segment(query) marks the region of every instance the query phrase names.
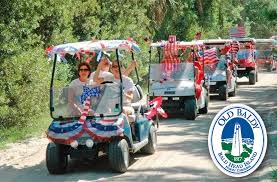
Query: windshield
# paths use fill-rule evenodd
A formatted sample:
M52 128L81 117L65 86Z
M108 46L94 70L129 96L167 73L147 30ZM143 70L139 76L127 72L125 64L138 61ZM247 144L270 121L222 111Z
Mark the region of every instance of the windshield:
M189 47L172 47L168 46L170 47L163 47L153 48L153 49L151 53L153 56L151 60L152 64L150 66L150 80L155 81L167 81L188 80L193 80L194 78L194 68L193 61L194 61L198 60L199 56L198 52L194 54L193 53L194 50Z
M257 50L256 51L257 58L266 58L271 56L272 54L272 48L271 50L270 45L266 44L257 44L256 47Z
M106 117L118 115L121 111L122 104L125 104L126 99L123 98L123 102L121 104L122 95L119 93L123 92L119 78L119 70L118 63L114 52L108 53L105 56L109 53L110 63L107 57L103 57L99 60L96 60L98 56L90 57L90 55L84 55L79 60L77 56L65 55L64 58L67 61L60 62L57 61L55 65L55 71L53 75L52 90L50 100L51 114L54 119L74 118L78 118L84 110L84 95L89 92L90 103L88 116L97 117L104 115ZM130 63L131 56L125 56L125 52L121 51L120 55L122 59L120 60L121 70L121 74ZM95 71L100 61L102 65L101 70L97 79L94 79ZM129 78L132 78L131 73ZM91 67L91 73L89 70ZM105 82L105 84L99 84ZM124 65L129 62L129 64Z
M173 81L180 80L193 80L194 76L194 68L193 63L188 63L182 62L184 63L170 64L172 65L164 64L151 64L150 71L150 80L155 81L168 81L175 80ZM168 66L172 67L172 71L164 71L166 70Z
M90 103L89 105L88 116L100 116L101 114L108 115L115 115L119 114L121 109L120 106L120 84L115 83L107 84L95 87L89 86L88 85L72 86L61 88L54 88L53 91L53 99L52 97L53 102L52 106L53 106L52 116L55 118L64 118L81 117L81 111L84 110L84 107L87 97Z
M242 49L244 50L239 50L237 54L238 61L239 60L241 60L250 58L251 54L250 50L248 49Z

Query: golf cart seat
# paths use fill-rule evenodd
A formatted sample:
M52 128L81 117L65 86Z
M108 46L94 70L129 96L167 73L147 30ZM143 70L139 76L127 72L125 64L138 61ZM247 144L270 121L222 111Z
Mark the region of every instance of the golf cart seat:
M140 102L143 97L143 95L141 87L137 84L134 85L133 94L133 99L131 105L133 108L135 112L133 113L135 114L132 114L128 115L129 124L130 123L134 123L136 120L138 112L139 114L142 106L142 103Z
M141 106L142 105L140 101L141 101L143 97L143 93L141 88L140 85L136 84L134 85L133 98L131 106L134 108L135 112L138 112L140 110Z

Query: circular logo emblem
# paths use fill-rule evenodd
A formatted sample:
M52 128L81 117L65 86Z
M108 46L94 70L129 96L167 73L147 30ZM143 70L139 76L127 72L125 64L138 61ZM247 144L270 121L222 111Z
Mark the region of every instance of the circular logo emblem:
M235 177L241 177L246 176L250 174L258 168L262 161L265 155L267 147L267 136L265 127L263 121L257 112L253 109L245 105L241 104L233 104L224 108L217 114L213 120L209 130L208 142L209 150L211 156L213 161L217 167L224 173L230 176Z

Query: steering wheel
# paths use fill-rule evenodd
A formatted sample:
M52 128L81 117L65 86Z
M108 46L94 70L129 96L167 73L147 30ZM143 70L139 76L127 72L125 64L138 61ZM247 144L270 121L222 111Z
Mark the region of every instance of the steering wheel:
M112 83L115 83L112 81L105 81L100 84Z

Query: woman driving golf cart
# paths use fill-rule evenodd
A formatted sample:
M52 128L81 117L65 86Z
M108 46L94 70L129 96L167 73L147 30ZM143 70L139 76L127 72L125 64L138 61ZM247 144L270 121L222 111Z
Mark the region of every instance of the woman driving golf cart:
M129 91L132 91L133 82L128 78L128 85L125 78L120 72L119 51L129 54L132 53L132 61L135 53L140 52L140 48L135 42L128 40L102 40L100 41L91 41L62 44L54 47L50 52L53 59L54 57L53 65L50 89L50 112L53 119L51 124L48 129L47 136L51 141L48 145L46 151L46 165L50 174L60 174L66 172L69 157L73 159L80 158L97 158L99 154L103 153L107 154L109 163L112 169L117 172L126 172L129 165L129 153L135 153L138 151L142 151L148 154L154 154L157 144L157 130L152 119L147 117L137 109L134 115L134 122L132 123L137 130L134 132L125 114L122 113L123 103L130 102L132 95ZM68 103L68 88L66 81L61 82L61 76L67 76L66 79L70 79L72 75L70 71L70 65L60 63L58 58L66 53L73 55L77 53L86 53L86 51L90 53L94 52L99 53L100 51L115 52L117 57L116 62L112 64L111 70L115 79L113 82L106 82L93 86L85 84L81 84L78 86L84 90L73 98L82 103L81 115L67 115L66 110ZM85 83L88 79L81 79L88 76L86 64L82 63L79 69L81 80L79 81ZM89 108L94 111L93 115L89 115ZM141 97L136 101L141 101Z

